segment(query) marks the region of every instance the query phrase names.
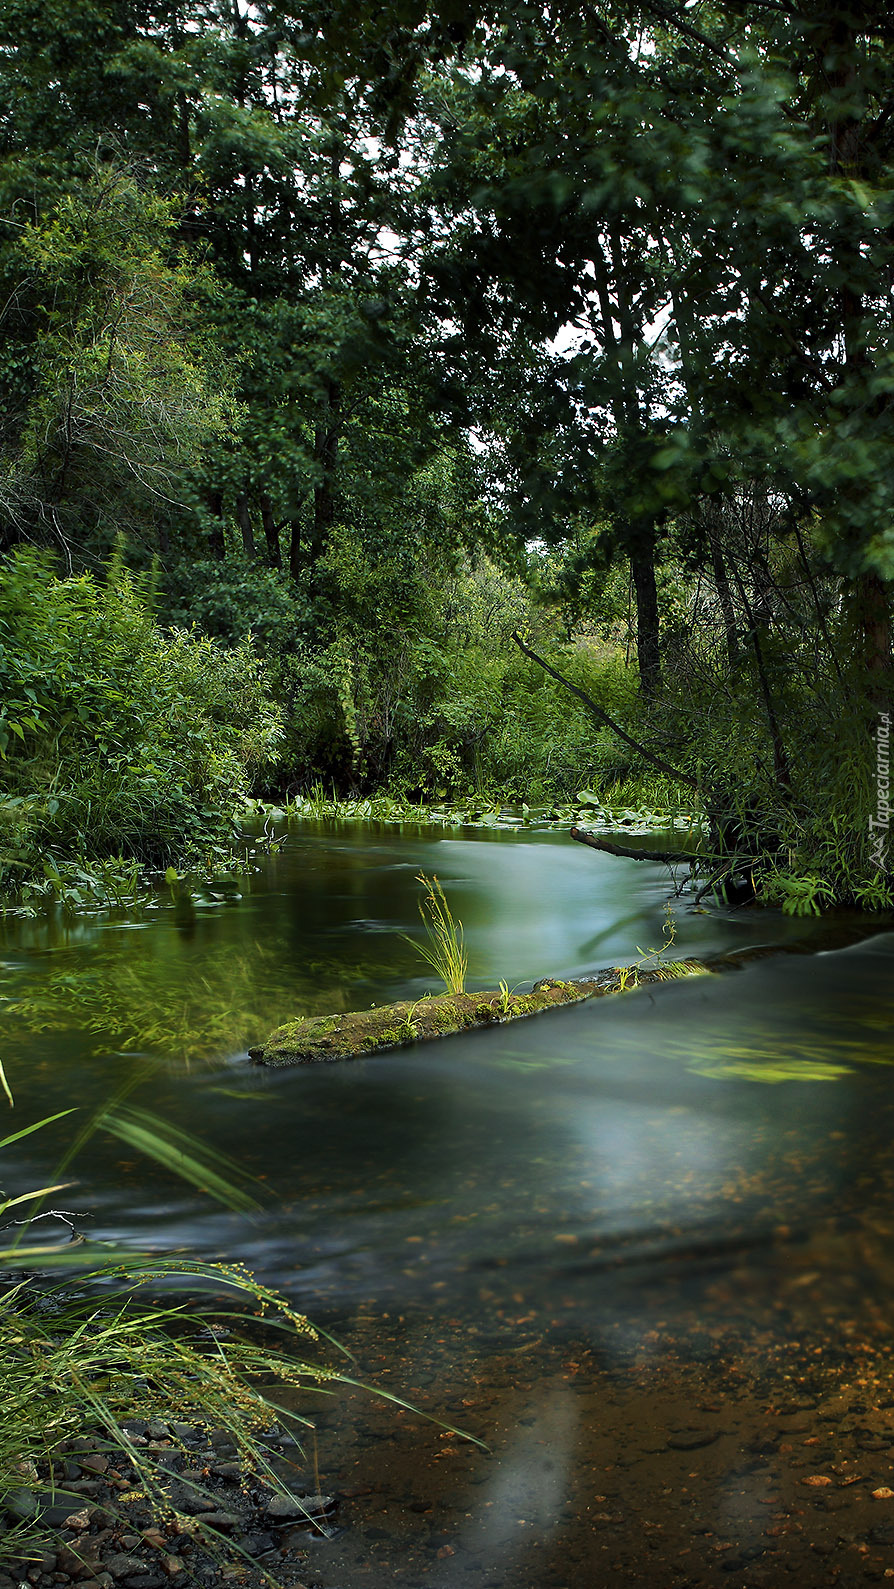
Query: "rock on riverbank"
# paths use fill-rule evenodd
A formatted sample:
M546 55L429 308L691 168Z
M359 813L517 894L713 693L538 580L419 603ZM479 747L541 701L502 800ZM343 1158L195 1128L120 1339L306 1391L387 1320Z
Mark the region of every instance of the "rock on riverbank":
M272 1429L264 1441L269 1472L263 1476L245 1471L228 1433L171 1422L130 1420L121 1425L127 1440L154 1470L150 1486L132 1465L129 1451L100 1430L61 1441L49 1461L23 1465L22 1487L0 1498L0 1589L63 1589L70 1583L82 1589L219 1589L233 1582L241 1589L265 1589L273 1580L286 1589L304 1589L309 1543L313 1535L327 1539L334 1533L338 1496L307 1493L301 1454L289 1434ZM21 1557L17 1555L16 1527L29 1520L33 1529ZM271 1490L271 1477L290 1487L289 1494Z

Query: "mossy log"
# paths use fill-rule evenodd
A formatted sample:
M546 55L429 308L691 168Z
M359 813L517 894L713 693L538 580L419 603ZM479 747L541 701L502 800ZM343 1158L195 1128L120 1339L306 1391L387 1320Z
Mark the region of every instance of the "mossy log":
M591 979L578 981L542 980L527 995L498 991L433 995L414 1002L402 1001L361 1011L297 1018L276 1028L262 1045L248 1050L251 1061L268 1066L324 1063L357 1058L519 1019L648 983L699 973L707 969L701 962L690 960L651 968L608 969Z

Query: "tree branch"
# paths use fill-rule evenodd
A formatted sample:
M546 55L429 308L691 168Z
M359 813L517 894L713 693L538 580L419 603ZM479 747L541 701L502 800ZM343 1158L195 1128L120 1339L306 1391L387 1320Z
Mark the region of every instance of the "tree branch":
M600 851L614 856L642 861L665 862L669 864L690 863L701 859L714 860L712 856L704 857L692 852L659 851L624 847L596 837L572 825L569 836L574 840Z
M663 772L698 791L699 785L696 779L665 761L632 737L582 689L561 674L526 645L515 630L511 637L525 656L534 662L553 678L581 700L587 709L599 721L610 728L629 746Z

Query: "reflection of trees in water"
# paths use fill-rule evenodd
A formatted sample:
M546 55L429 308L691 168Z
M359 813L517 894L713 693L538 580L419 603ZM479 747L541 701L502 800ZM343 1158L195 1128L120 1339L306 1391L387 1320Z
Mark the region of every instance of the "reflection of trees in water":
M316 959L291 968L284 942L250 946L238 953L225 944L184 959L181 944L157 945L137 963L121 952L93 952L87 964L73 963L68 957L40 977L14 989L5 1009L20 1028L30 1032L78 1030L99 1034L118 1047L158 1050L187 1061L241 1050L289 1016L335 1012L349 1007L350 991L365 980L383 977L383 966L369 962L345 963L334 958Z

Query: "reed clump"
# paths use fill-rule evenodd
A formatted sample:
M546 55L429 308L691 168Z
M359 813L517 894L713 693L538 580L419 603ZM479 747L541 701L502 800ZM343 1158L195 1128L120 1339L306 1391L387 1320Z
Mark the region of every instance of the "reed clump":
M464 994L468 965L468 958L464 943L463 924L453 916L437 876L420 873L417 878L424 888L424 897L418 904L425 930L426 940L423 944L408 938L421 956L443 981L447 991L452 994Z

